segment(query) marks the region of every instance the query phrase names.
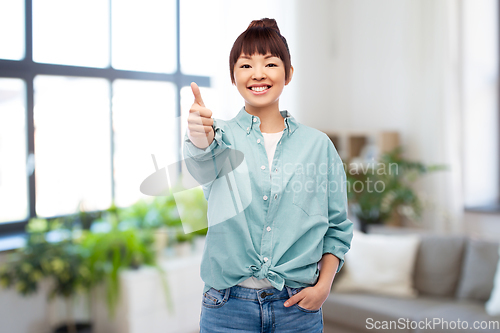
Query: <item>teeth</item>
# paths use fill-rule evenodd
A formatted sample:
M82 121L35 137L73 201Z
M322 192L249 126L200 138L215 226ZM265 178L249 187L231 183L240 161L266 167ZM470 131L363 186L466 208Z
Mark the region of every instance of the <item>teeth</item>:
M269 88L267 86L263 86L261 87L252 87L250 88L254 91L260 92L265 90Z

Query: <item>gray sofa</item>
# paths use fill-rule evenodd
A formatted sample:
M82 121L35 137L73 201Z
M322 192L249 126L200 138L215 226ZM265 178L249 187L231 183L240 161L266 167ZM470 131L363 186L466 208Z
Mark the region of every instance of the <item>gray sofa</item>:
M499 243L474 239L463 236L421 234L421 242L418 249L413 278L414 286L420 295L415 299L408 299L364 293L346 293L332 292L323 305L323 310L325 333L346 333L379 331L391 332L499 332L500 316L489 316L485 311L485 303L490 295L499 257L498 253ZM473 325L477 320L483 327L475 330ZM386 329L375 329L381 325L394 325ZM345 266L349 265L347 256ZM461 325L460 329L455 325Z

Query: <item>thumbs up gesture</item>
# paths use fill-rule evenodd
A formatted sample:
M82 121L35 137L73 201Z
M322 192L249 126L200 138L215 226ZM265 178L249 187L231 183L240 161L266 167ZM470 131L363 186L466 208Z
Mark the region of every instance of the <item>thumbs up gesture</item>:
M194 102L189 110L187 134L192 143L198 148L203 149L207 147L212 143L215 134L212 127L214 122L212 118L212 112L206 108L201 95L200 90L196 83L192 82L191 86L194 97Z

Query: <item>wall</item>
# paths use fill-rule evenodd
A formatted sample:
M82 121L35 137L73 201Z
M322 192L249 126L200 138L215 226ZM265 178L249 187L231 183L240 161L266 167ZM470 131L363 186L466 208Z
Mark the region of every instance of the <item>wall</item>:
M458 18L459 1L397 0L370 0L334 1L321 0L309 2L297 1L296 39L300 47L295 64L296 68L295 77L298 94L297 112L299 120L306 124L324 131L345 130L396 130L400 132L408 157L429 164L447 164L451 169L445 173L429 175L417 183L417 189L425 196L428 203L428 213L424 216L423 223L426 228L444 231L464 231L463 225L460 135L459 75Z
M298 2L298 11L303 19L298 19L297 38L302 50L297 56L296 80L300 87L299 104L300 112L307 113L308 117L301 117L304 123L323 130L348 129L394 129L406 131L410 122L412 93L418 83L416 79L417 71L416 38L419 37L415 21L419 18L415 2L409 1L315 1L310 3Z

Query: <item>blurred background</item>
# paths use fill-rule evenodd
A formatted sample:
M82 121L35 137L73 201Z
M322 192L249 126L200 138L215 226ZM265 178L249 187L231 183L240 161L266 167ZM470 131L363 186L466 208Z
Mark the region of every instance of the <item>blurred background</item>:
M328 134L347 166L362 166L374 161L397 163L407 174L376 196L356 190L350 196L350 217L358 228L399 228L493 240L500 239L500 122L498 100L498 0L263 0L245 1L211 0L0 0L0 264L5 264L0 272L0 331L6 333L67 331L100 332L197 332L202 284L198 270L204 244L206 202L200 189L182 189L182 169L169 174L169 184L181 194L154 198L141 193L139 185L156 171L179 161L188 110L193 101L189 83L197 81L206 105L213 113L214 118L229 120L245 105L229 77L229 53L233 43L253 19L275 18L289 45L295 75L280 99L280 109L289 111L298 121ZM190 211L195 233L185 232L178 216ZM347 170L351 184L360 179L360 173Z

